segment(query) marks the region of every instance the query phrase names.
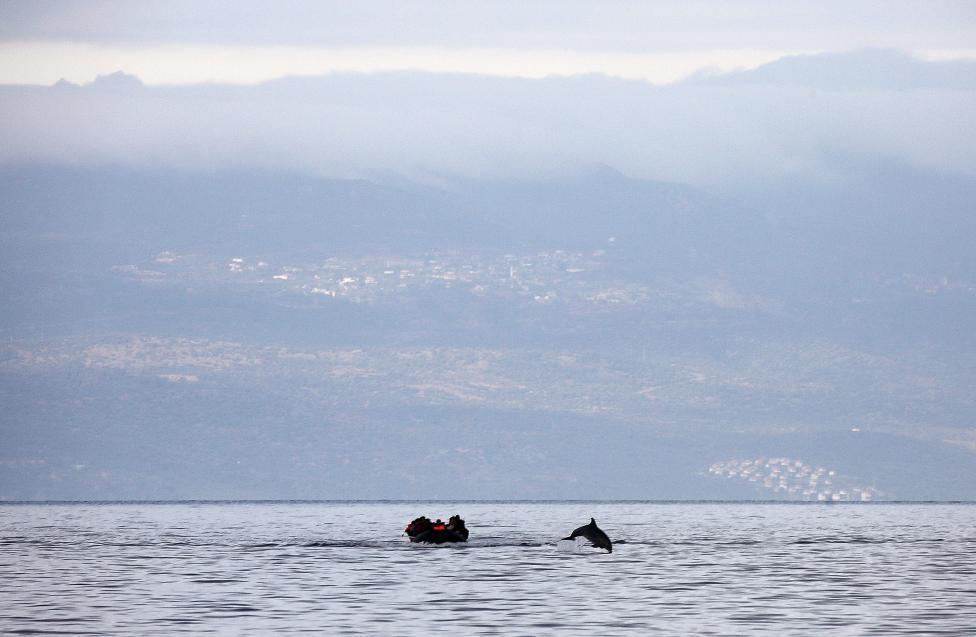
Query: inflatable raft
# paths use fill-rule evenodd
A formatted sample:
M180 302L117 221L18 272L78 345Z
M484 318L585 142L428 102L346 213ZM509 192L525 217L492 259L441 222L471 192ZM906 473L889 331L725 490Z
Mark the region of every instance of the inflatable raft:
M447 524L438 519L433 522L424 515L414 520L406 527L405 532L411 542L435 544L462 542L466 542L470 533L465 525L464 520L456 515L450 518Z

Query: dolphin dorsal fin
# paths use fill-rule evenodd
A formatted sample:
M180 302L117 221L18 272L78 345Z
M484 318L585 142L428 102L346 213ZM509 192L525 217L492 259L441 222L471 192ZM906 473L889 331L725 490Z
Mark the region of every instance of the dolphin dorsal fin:
M592 516L591 519L590 525L591 523L591 525L595 525L595 520Z

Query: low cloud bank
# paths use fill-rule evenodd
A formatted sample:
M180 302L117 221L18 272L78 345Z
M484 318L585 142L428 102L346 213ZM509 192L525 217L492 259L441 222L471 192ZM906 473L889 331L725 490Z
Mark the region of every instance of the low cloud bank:
M251 87L215 85L145 87L134 77L116 73L81 87L65 83L49 87L0 87L0 163L29 162L167 167L196 171L231 167L264 168L340 177L402 177L435 181L446 176L534 179L568 175L595 163L606 163L631 176L723 188L755 188L785 178L832 179L845 161L876 161L971 176L976 170L976 118L973 63L926 63L903 56L862 53L811 57L799 63L775 63L750 74L662 87L598 76L530 80L419 73L349 74L279 80ZM818 84L832 69L847 80L837 86ZM857 77L874 77L861 88ZM886 71L866 75L864 68Z

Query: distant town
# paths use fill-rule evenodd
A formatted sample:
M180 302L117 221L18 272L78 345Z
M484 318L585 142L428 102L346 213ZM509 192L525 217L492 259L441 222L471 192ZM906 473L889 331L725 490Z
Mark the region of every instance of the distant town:
M878 498L881 493L873 487L853 484L834 470L808 464L801 460L782 457L739 460L729 460L712 464L709 468L709 474L721 478L742 480L753 484L760 493L765 492L777 499L830 502L869 502Z
M708 306L718 309L751 309L766 314L781 314L783 309L778 301L735 289L726 279L711 277L676 280L665 276L637 280L614 258L612 236L606 250L576 251L553 249L520 254L435 251L414 255L389 255L333 256L313 260L281 259L240 254L219 259L211 256L164 251L141 264L120 265L113 268L117 274L148 286L160 285L213 286L267 294L281 300L325 301L335 299L358 304L394 303L424 292L454 290L476 297L533 305L556 305L595 310L654 304L658 308L686 309L692 306ZM875 295L918 295L949 294L971 297L976 293L976 283L908 274L876 282ZM852 297L852 306L873 301L870 298Z
M356 303L372 303L395 299L405 294L437 289L458 289L477 296L520 300L538 304L560 302L599 305L632 304L646 302L654 296L667 296L673 292L626 281L610 272L606 250L578 252L556 249L528 254L476 254L451 251L432 252L417 256L388 256L332 257L308 263L274 263L269 259L242 255L216 261L197 256L165 252L156 256L150 264L117 266L115 271L146 284L189 282L253 287L281 293L310 297L342 299Z

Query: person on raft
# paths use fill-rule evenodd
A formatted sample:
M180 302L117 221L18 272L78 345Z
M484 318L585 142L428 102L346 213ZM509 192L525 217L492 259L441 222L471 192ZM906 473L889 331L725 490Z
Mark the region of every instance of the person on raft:
M466 541L469 535L469 530L466 528L464 520L459 515L455 515L451 517L450 516L447 528L460 536Z
M425 516L420 516L408 524L404 532L409 536L414 537L433 529L433 523Z

